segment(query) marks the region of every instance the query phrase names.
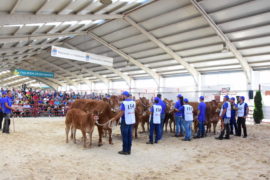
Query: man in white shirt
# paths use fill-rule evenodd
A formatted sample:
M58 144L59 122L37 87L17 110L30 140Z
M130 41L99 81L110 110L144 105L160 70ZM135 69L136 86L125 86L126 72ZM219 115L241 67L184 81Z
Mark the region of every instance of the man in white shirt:
M248 114L249 110L249 108L247 104L247 103L244 102L245 98L244 96L241 96L239 100L240 100L240 102L237 106L237 117L238 115L237 123L238 127L237 132L237 136L241 136L241 130L243 127L243 134L244 132L243 138L246 138L247 137L246 122L246 118Z
M189 102L187 98L184 99L184 105L180 108L182 108L184 121L185 131L186 133L184 138L183 141L191 141L192 134L192 130L193 114L193 107L187 103Z

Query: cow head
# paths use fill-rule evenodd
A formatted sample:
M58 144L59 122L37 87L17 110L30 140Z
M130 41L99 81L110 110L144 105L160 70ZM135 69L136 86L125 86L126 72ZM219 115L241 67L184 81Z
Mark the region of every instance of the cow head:
M92 116L94 120L94 121L98 121L99 119L99 115L100 115L98 111L94 110L92 114Z

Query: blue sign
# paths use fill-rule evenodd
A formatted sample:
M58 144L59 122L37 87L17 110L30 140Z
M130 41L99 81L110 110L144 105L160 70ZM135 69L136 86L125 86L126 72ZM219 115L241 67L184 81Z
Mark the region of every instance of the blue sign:
M26 76L39 77L50 78L54 78L54 73L50 72L35 71L20 69L15 69L14 73L15 75Z

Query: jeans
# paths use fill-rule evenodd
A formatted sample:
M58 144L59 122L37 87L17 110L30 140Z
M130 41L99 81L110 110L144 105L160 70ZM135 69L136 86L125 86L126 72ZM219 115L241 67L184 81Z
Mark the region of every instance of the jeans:
M203 137L205 134L205 130L204 121L199 121L199 129L197 135L197 137Z
M192 122L194 121L185 121L185 133L186 131L185 138L187 140L191 140L192 134Z
M121 132L123 145L122 146L124 152L131 152L132 140L132 131L133 125L128 125L124 122L122 122L121 125Z
M160 139L162 139L163 133L164 122L165 118L165 114L161 114L161 121L159 131L160 129L159 138Z
M0 113L0 131L2 128L2 124L4 123L2 123L4 115L4 114L1 110Z
M157 143L160 138L160 124L154 124L152 119L150 122L150 131L149 136L149 140L152 144L153 140L154 133L155 131L155 143Z
M230 137L230 125L229 121L230 123L230 118L225 118L223 119L224 123L224 127L221 131L219 138L223 139L225 133L225 137L228 138Z
M243 127L243 129L244 136L247 136L246 124L244 123L246 123L246 119L243 117L238 117L237 122L238 128L237 135L240 136L241 136L242 133L241 132Z
M5 117L3 129L3 133L9 133L10 121L10 114L4 114Z
M230 122L230 133L233 134L233 128L235 129L235 133L236 135L238 131L237 127L238 128L237 126L235 117L231 117Z
M175 120L176 132L175 133L177 136L181 134L183 135L185 130L184 129L184 121L182 116L175 116Z

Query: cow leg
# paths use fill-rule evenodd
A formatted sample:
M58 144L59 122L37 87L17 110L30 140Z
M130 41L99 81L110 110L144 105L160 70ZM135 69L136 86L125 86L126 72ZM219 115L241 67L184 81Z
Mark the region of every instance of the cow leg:
M102 139L103 131L103 127L99 126L98 127L99 139L98 146L102 146Z
M144 126L145 124L144 120L141 124L142 129L141 133L144 133L145 131L145 127Z
M65 128L66 132L66 143L70 142L69 141L68 138L69 134L70 126L66 126L66 130Z
M72 128L73 132L73 141L75 145L76 143L76 128Z
M83 147L86 148L86 133L83 129L82 131L83 139Z
M149 132L150 131L149 122L145 123L147 124L147 131Z
M92 145L92 136L94 129L94 128L90 131L89 136L90 140L89 147L93 146Z
M138 132L138 125L136 125L135 128L135 139L139 138L138 137L137 130Z
M216 130L217 122L214 122L213 124L214 134L216 134Z
M109 139L109 144L113 145L112 138L112 129L110 128L108 129Z
M73 126L71 124L70 128L71 130L71 134L70 138L73 139Z

